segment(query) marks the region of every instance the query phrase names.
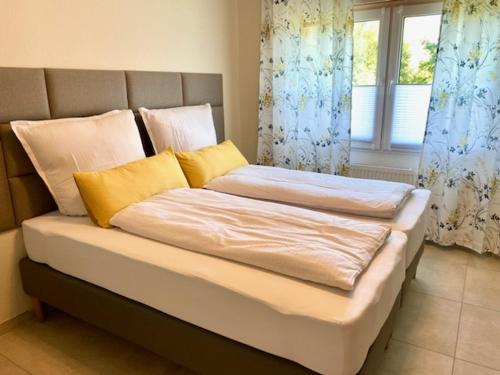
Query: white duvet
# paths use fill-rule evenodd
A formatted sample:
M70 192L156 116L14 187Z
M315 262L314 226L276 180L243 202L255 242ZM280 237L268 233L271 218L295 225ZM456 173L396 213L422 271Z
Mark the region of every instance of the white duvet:
M353 178L311 172L290 170L276 167L249 165L234 170L223 176L218 177L210 181L204 188L230 194L287 203L320 209L342 212L351 214L381 218L392 218L397 211L414 189L412 185L394 182Z
M289 276L347 290L352 289L358 276L368 265L390 233L390 226L364 223L359 221L340 218L318 212L270 202L249 199L202 189L176 189L170 190L123 209L110 220L112 224L128 232L183 248L248 264Z

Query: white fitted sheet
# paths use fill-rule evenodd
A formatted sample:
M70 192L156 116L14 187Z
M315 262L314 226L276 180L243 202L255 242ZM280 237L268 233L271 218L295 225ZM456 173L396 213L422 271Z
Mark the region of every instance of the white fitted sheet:
M55 212L25 221L22 226L28 255L32 260L46 264L59 271L102 287L196 325L262 350L297 362L320 373L339 375L353 375L362 366L368 350L390 312L402 284L405 272L404 255L406 236L400 232L393 232L387 242L360 277L354 290L349 292L299 280L242 264L178 248L126 233L118 229L104 229L96 227L85 217L65 217Z

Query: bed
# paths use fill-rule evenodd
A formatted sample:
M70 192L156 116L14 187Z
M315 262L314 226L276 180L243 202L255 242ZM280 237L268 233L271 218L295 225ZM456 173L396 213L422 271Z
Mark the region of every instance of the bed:
M44 305L48 304L151 350L195 371L206 373L264 373L281 374L323 372L335 374L373 373L388 342L400 299L401 284L404 278L405 260L403 252L393 250L407 240L404 234L394 233L391 241L380 252L366 271L352 294L292 279L232 262L182 250L127 234L116 229L107 231L90 225L87 218L66 218L54 213L55 203L10 128L9 122L16 119L35 120L92 115L119 108L160 108L211 103L218 140L224 139L221 75L212 74L44 69L0 68L0 207L0 232L17 228L23 223L28 257L20 262L21 275L25 292L35 298L35 311L43 319ZM152 150L140 117L136 117L146 153L152 155ZM270 282L304 298L293 300L267 286Z
M397 298L404 276L403 249L395 246L405 241L404 234L394 234L359 280L354 292L350 293L302 281L242 264L177 248L126 233L118 229L104 230L93 225L88 218L67 217L54 213L27 220L22 225L28 257L35 262L46 264L55 270L106 289L170 315L223 336L278 356L290 359L320 373L349 374L357 372Z

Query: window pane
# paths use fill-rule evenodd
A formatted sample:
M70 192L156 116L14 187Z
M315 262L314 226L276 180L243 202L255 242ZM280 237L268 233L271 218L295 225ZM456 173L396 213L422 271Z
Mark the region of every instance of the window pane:
M399 83L395 87L393 99L391 144L398 146L420 146L423 141L431 92L431 88L435 64L437 47L440 29L441 15L429 15L427 16L416 16L404 18L399 76Z
M398 85L395 87L394 98L395 104L393 108L392 119L393 123L391 144L395 145L408 146L420 146L423 141L431 92L431 85Z
M399 83L404 84L431 84L432 80L436 56L437 45L439 36L441 15L430 15L428 16L406 17L404 20L403 37L401 53L399 79Z
M352 139L357 141L372 142L373 139L376 116L376 96L377 86L353 86L352 100L351 133Z
M352 139L357 141L372 142L376 123L377 89L376 85L377 77L378 47L380 20L357 22L354 24L353 45L353 84L351 133Z
M375 21L357 22L354 24L353 39L353 85L375 85L376 82L379 31L380 21L376 20Z

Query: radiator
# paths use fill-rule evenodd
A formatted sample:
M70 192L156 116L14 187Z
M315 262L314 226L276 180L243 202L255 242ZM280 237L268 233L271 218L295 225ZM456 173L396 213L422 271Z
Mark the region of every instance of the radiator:
M405 169L385 167L378 167L367 165L355 164L350 166L350 176L352 177L370 179L375 179L402 182L414 185L416 181L416 171L411 169Z

